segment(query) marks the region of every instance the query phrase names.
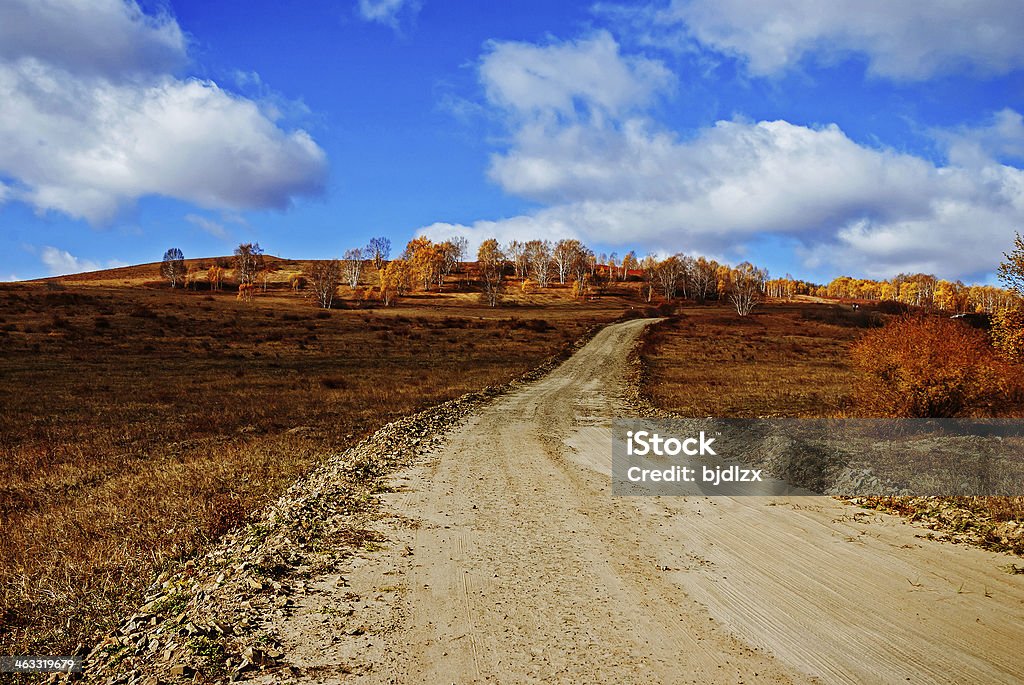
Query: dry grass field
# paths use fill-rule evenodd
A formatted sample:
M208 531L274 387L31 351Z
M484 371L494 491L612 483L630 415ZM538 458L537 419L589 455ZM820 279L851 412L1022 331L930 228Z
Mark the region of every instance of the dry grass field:
M159 265L146 265L33 283L0 285L0 465L0 653L65 652L112 627L121 611L134 605L153 576L188 559L278 494L326 454L343 449L390 420L482 387L503 383L565 350L592 326L612 320L634 305L634 316L645 311L630 283L587 302L572 301L565 287L527 294L510 287L504 307L490 309L454 275L442 292L403 297L396 307L381 308L351 298L356 294L342 287L335 310L318 310L287 282L308 265L271 258L277 269L252 303L239 302L230 291L170 290L158 278ZM878 313L828 303L769 303L745 318L726 306L683 306L679 315L651 328L642 349L648 396L654 404L686 415L731 417L834 416L848 412L854 377L848 350L859 335L885 318ZM1021 516L1022 502L957 502L959 509L1004 520ZM912 516L931 504L892 502L886 505Z
M849 360L849 347L864 329L880 322L875 314L832 305L808 303L772 303L756 310L751 316L741 317L727 306L686 307L679 317L657 324L648 335L641 351L647 371L647 391L652 404L685 415L742 418L769 417L815 417L840 415L849 405L854 373Z
M119 610L133 605L156 572L188 558L276 495L326 453L344 448L389 420L482 387L503 383L566 349L594 324L614 319L626 305L616 298L578 304L556 296L544 306L521 299L496 310L478 305L475 295L454 293L406 298L395 308L319 310L286 287L258 295L253 303L238 302L233 292L172 291L156 283L155 265L51 282L0 286L0 462L4 468L0 497L0 653L68 653L89 636L112 628Z

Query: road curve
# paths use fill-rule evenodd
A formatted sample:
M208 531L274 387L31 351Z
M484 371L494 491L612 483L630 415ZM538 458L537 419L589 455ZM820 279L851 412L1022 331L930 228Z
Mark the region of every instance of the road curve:
M341 637L318 631L302 607L284 634L311 682L468 683L472 682L731 683L1024 683L1024 577L1001 570L1012 559L985 551L922 539L924 531L887 515L862 511L829 498L616 498L610 493L611 418L629 414L622 396L628 355L648 321L637 320L610 325L554 372L483 407L449 433L444 446L394 480L398 491L388 496L389 519L384 522L385 549L357 559L344 577L322 582L316 617L342 605L364 612L367 631Z

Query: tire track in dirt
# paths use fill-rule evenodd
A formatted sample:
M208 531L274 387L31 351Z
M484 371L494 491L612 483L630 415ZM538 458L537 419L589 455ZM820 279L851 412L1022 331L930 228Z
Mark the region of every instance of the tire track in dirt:
M357 618L371 630L344 667L358 682L605 682L726 683L749 682L1024 682L1024 662L1017 653L1024 640L1024 580L998 570L1009 560L998 554L919 539L920 530L889 516L862 511L828 498L615 498L610 493L611 418L627 414L624 381L628 354L647 322L631 321L609 326L555 371L482 407L446 436L446 442L419 466L401 474L387 504L394 517L380 522L389 542L385 550L366 555L347 575L350 595L382 599L357 607ZM315 653L317 635L307 629L301 609L280 628L285 640ZM304 682L335 682L325 672L308 669Z

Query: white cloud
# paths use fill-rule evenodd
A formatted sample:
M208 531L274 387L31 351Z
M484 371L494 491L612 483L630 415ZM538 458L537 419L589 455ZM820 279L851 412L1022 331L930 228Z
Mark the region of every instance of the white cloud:
M305 131L283 131L255 102L223 90L210 81L180 79L151 69L167 65L149 56L167 46L167 36L181 34L172 18L149 18L132 3L95 0L98 16L120 16L110 8L120 7L126 15L118 21L96 21L97 30L105 30L107 42L90 35L67 47L80 61L92 64L88 74L68 66L66 56L45 42L36 49L26 42L16 54L8 50L0 59L0 92L5 93L0 115L0 172L16 180L6 195L30 203L40 210L55 210L96 223L108 220L122 207L146 195L170 196L205 207L235 209L287 207L295 196L321 193L326 175L326 156ZM19 27L43 32L54 23L74 21L79 4L43 5L47 12L22 10ZM120 78L126 72L137 74L130 79Z
M397 28L400 15L404 13L414 15L419 11L420 3L416 0L359 0L357 9L360 16L364 20L378 23Z
M40 259L47 268L51 276L65 275L128 266L126 262L115 259L108 260L102 264L96 261L78 258L65 250L50 246L44 246L40 253Z
M63 275L97 270L101 268L99 264L93 261L80 259L66 251L51 246L47 246L42 249L41 260L49 271L50 275Z
M867 58L869 73L899 79L926 79L951 70L973 70L985 73L1004 73L1024 66L1024 44L1018 39L1024 32L1024 15L1018 0L899 0L834 0L828 3L817 0L674 0L667 10L650 14L658 25L675 24L698 42L717 51L742 57L753 74L768 75L790 68L809 56L828 63L858 52Z
M187 42L177 22L168 15L151 16L144 14L134 0L5 0L0 5L0 59L12 61L22 58L37 59L75 73L101 74L106 76L135 74L139 72L161 72L180 67L186 60Z
M601 31L586 39L540 46L518 42L493 42L480 64L480 72L489 100L496 105L523 116L535 116L541 112L574 118L581 114L598 115L619 115L649 103L655 94L674 84L674 77L662 63L642 57L625 57L620 54L618 45L608 32Z
M228 236L227 232L223 224L212 219L194 214L186 214L185 220L213 236L225 240Z
M938 131L935 136L947 145L950 160L965 167L975 167L987 165L992 158L1024 160L1024 117L1017 111L1007 108L997 112L992 116L989 124L976 127L963 127L950 131Z
M806 263L854 273L882 274L924 269L955 278L992 270L998 255L1024 220L1024 171L987 159L968 168L953 162L943 165L897 151L867 147L852 140L835 125L811 128L784 121L720 121L685 140L651 122L641 112L606 106L600 95L567 79L561 97L555 88L523 107L502 96L491 96L490 103L506 112L511 127L508 148L491 156L490 177L507 192L547 205L530 215L464 225L434 224L421 230L436 239L465 234L474 245L491 236L504 240L572 236L607 245L717 254L740 254L764 234L791 237L803 244ZM605 117L564 117L566 96L577 101L573 111L605 110ZM547 69L560 74L559 51L549 51ZM491 71L480 71L488 94L495 92ZM627 111L617 118L607 112Z
M813 129L782 121L754 123L722 120L691 141L681 142L664 133L647 133L641 126L626 125L614 145L595 142L615 135L572 128L533 146L513 149L508 156L496 158L492 174L508 190L552 205L529 216L459 228L479 241L494 234L505 239L569 234L594 242L624 246L646 245L669 251L732 252L762 234L791 235L809 246L808 263L824 263L845 271L880 275L919 269L956 277L992 270L997 253L1024 221L1024 171L991 162L981 170L937 165L910 155L864 147L851 140L835 126Z

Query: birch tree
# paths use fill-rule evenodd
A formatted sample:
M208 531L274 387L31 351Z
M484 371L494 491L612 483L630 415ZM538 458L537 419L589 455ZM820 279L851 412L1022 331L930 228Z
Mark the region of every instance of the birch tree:
M264 252L258 243L241 243L234 251L236 274L240 284L251 284L255 282L256 275L262 268L264 261Z
M366 254L368 258L372 260L375 268L379 271L390 258L391 243L390 239L383 237L375 237L370 239L366 249Z
M380 273L380 292L383 303L388 306L395 302L397 298L409 292L412 288L413 275L411 267L407 261L398 258L386 264Z
M354 288L358 286L359 281L362 271L364 260L364 251L358 248L354 248L346 251L343 256L342 263L342 269L344 278L350 287Z
M579 240L571 239L564 239L557 242L552 252L552 256L556 267L560 284L565 284L567 279L572 272L575 265L582 257L583 247Z
M312 295L319 306L325 309L331 308L336 290L342 278L342 263L336 259L331 260L321 260L314 262L307 271L306 276Z
M552 251L550 242L546 240L533 240L527 242L524 247L525 255L530 274L537 283L538 287L545 288L549 285L552 265Z
M161 266L161 275L168 280L172 289L176 287L179 280L183 278L186 270L182 251L178 248L170 248L164 254Z
M504 285L503 280L506 256L501 249L496 239L488 239L483 242L478 251L478 262L484 295L489 306L495 307L500 300Z
M763 285L767 277L767 271L759 269L748 262L743 262L731 271L731 291L729 296L737 311L740 316L746 316L761 302Z

